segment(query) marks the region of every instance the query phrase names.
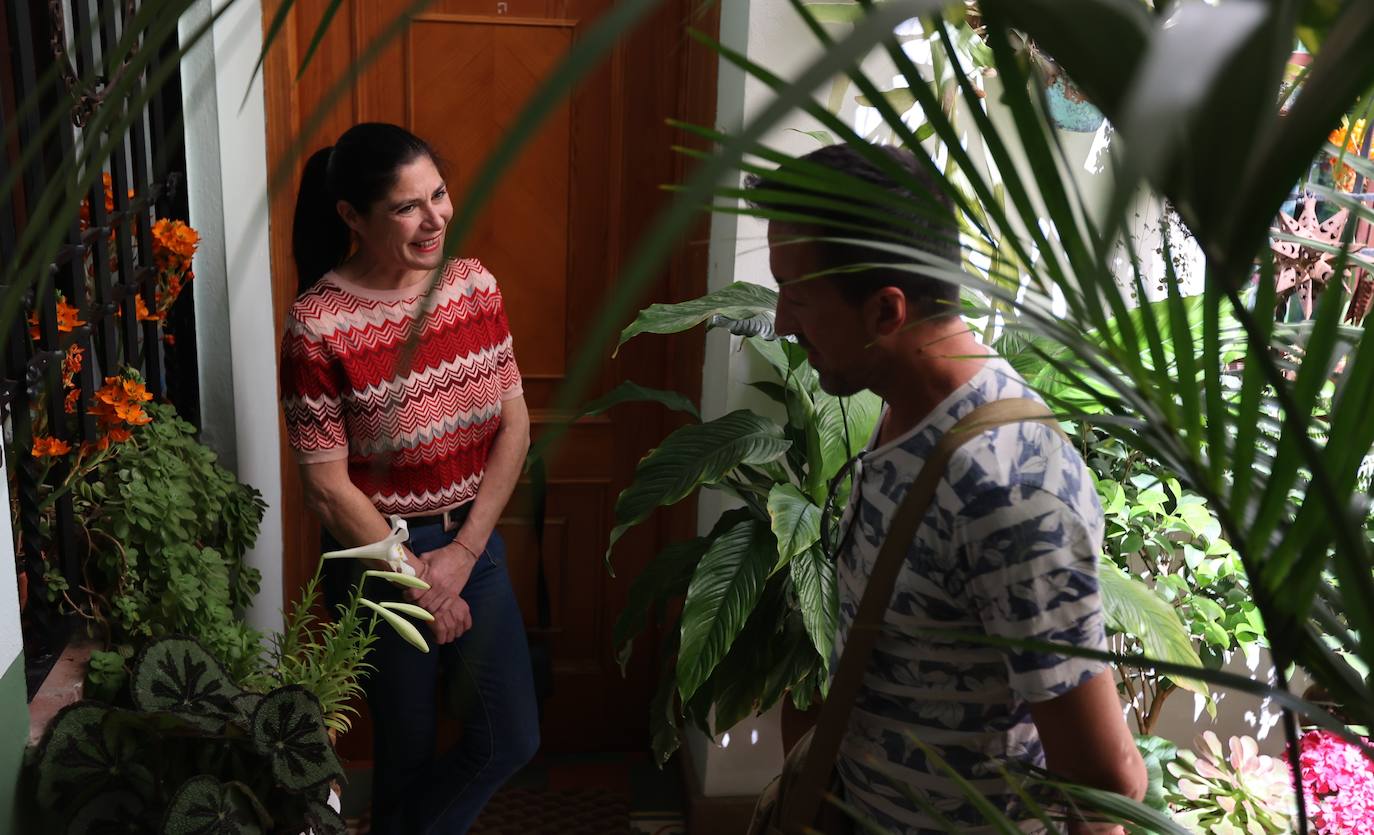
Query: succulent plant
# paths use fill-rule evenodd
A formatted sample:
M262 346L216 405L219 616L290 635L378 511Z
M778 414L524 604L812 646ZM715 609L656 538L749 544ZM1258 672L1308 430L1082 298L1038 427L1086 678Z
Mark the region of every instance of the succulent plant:
M1217 735L1209 729L1197 740L1194 751L1183 751L1167 768L1173 779L1166 781L1166 797L1171 807L1178 811L1173 820L1193 831L1210 835L1275 835L1294 831L1296 827L1293 817L1294 799L1289 768L1283 759L1260 754L1257 742L1249 736L1231 737L1225 750Z

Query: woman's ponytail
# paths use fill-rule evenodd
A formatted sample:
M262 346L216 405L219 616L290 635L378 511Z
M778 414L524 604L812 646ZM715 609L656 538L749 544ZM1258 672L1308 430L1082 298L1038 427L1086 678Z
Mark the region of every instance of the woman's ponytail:
M326 147L314 153L305 164L296 203L292 233L293 253L298 275L298 295L305 293L326 273L339 265L349 253L350 232L337 210L338 199L330 185L329 169L332 147Z

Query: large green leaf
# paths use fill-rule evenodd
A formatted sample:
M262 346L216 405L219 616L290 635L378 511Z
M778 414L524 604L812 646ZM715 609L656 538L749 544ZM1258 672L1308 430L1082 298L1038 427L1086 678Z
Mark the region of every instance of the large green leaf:
M616 526L612 532L606 556L609 565L612 548L625 531L642 521L657 507L676 503L700 487L717 483L742 464L766 464L784 455L790 445L776 423L746 410L739 410L707 423L680 427L639 462L633 483L618 496L615 509Z
M695 300L673 304L653 304L641 311L621 333L617 349L639 333L673 334L691 329L717 315L733 319L748 319L758 316L771 317L776 307L777 292L762 286L746 282L736 282Z
M649 722L651 737L651 746L657 765L661 768L680 745L679 725L682 716L678 709L677 690L674 677L675 669L673 658L677 651L680 632L675 623L674 628L668 631L663 641L661 667L658 686L650 703Z
M348 835L349 829L346 820L326 802L312 798L307 802L306 813L306 819L310 827L311 835Z
M249 798L250 790L241 783L222 783L212 775L200 775L189 780L178 789L168 806L161 830L166 835L260 835L264 831L256 815L254 802Z
M790 483L775 484L769 494L767 506L773 533L779 545L773 572L778 571L795 557L810 548L819 540L821 509L794 485Z
M131 695L137 708L144 712L170 711L208 731L216 731L239 714L232 702L241 692L218 661L195 640L184 638L167 638L148 643L134 661L131 679Z
M838 591L834 564L818 544L813 545L793 558L790 564L791 576L797 595L804 624L818 655L827 671L838 624Z
M686 593L688 585L698 564L710 544L708 537L697 537L671 544L658 554L634 580L629 591L625 608L614 625L612 638L623 676L630 657L633 639L645 626L650 612L655 606Z
M103 722L112 709L107 706L85 702L79 702L60 710L53 720L40 747L37 762L36 798L39 807L47 811L61 813L72 806L109 788L112 776L122 764L120 754L123 748L112 749L107 743Z
M298 792L317 787L342 777L343 769L330 744L318 700L302 687L292 685L279 688L266 695L252 716L252 736L255 749L270 761L272 777L286 789Z
M752 519L742 521L719 536L704 555L689 586L682 614L680 646L677 664L678 689L684 702L689 702L727 652L754 609L776 555L776 546L771 533L762 523Z
M793 703L800 710L808 709L818 693L823 696L829 685L829 677L825 673L825 665L817 652L799 613L795 609L786 615L778 641L779 647L773 668L768 672L760 698L761 707L766 709L790 691Z
M822 472L827 483L845 462L862 450L870 440L882 408L882 400L870 391L863 391L842 399L823 392L817 393L815 413L822 446L823 461Z
M770 672L779 662L781 627L785 621L788 605L785 578L776 577L769 580L757 604L727 653L711 675L713 704L713 732L719 734L728 730L746 717L769 706L761 702Z
M700 414L695 404L688 398L678 392L645 387L631 381L621 383L601 397L590 402L582 409L581 416L592 416L600 414L617 405L632 402L656 402L676 411L681 411L700 421Z
M1202 663L1185 626L1175 610L1142 581L1127 574L1111 561L1104 557L1099 560L1100 593L1107 625L1112 629L1132 636L1140 642L1146 656L1163 661L1200 667ZM1203 681L1181 678L1176 680L1179 685L1204 695L1210 692Z
M1143 802L1148 806L1160 812L1168 813L1168 806L1164 793L1165 772L1169 763L1177 758L1179 751L1178 746L1170 740L1155 736L1145 735L1136 735L1136 745L1146 766L1148 786Z

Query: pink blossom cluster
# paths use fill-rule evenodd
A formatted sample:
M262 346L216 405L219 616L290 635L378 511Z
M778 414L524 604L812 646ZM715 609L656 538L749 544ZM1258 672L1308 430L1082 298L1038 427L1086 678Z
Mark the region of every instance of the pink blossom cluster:
M1317 835L1346 835L1374 832L1374 761L1366 757L1360 747L1328 731L1316 730L1304 734L1300 740L1300 760L1307 813Z

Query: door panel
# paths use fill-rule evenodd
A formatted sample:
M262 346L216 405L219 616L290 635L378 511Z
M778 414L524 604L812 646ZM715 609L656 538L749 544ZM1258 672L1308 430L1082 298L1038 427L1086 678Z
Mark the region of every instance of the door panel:
M710 31L715 17L694 17L692 0L670 0L549 118L492 195L465 240L459 255L481 259L501 285L536 435L560 418L552 411L555 395L622 258L664 198L660 185L681 179L683 165L668 149L686 139L663 124L670 117L711 124L714 107L714 60L685 36L687 22ZM527 484L519 488L499 526L509 545L509 570L531 634L546 638L554 660L554 693L545 706L543 736L548 750L611 750L647 746L647 704L656 680L655 640L637 642L635 659L623 678L610 645L610 631L633 577L663 544L694 532L694 508L685 505L657 517L618 544L614 579L602 562L616 495L629 482L638 459L676 425L677 418L651 406L626 406L573 427L549 468L543 558L551 599L551 623L540 630L536 609L537 548L530 520ZM436 146L457 205L530 96L611 0L438 0L404 25L400 35L336 102L306 150L327 144L355 121L383 120L403 124ZM409 2L398 0L348 0L299 83L292 83L326 0L299 0L286 28L286 48L269 55L266 70L269 152L273 164L284 157L312 111L351 63ZM702 350L700 334L681 338L650 338L604 363L593 396L624 379L698 395ZM284 449L285 586L289 600L313 570L319 526L302 509L294 465ZM290 184L272 196L272 241L278 322L295 295L289 230L300 163ZM684 248L665 270L652 300L682 300L705 290L705 246ZM340 746L351 759L367 759L369 727L364 719ZM269 21L277 4L267 2L263 13Z

